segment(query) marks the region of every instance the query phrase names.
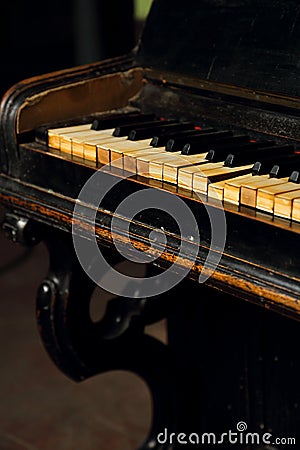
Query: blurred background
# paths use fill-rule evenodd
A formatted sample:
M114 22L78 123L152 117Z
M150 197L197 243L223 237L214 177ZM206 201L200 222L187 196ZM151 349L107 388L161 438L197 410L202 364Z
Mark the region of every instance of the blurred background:
M136 45L145 20L153 0L46 0L42 2L35 0L24 1L20 0L1 1L0 12L0 47L1 52L0 91L1 96L13 84L25 78L48 72L75 66L125 54Z
M48 254L42 242L31 251L9 241L0 230L0 450L97 450L101 449L118 450L131 450L137 448L147 434L151 420L151 399L147 388L143 381L134 375L122 372L108 373L77 385L60 372L49 359L40 341L35 320L35 304L36 292L48 269ZM151 4L151 0L56 0L32 1L11 0L0 4L0 38L1 54L0 77L0 97L15 83L25 78L125 54L136 46ZM165 341L165 329L162 323L150 326L148 332ZM94 314L99 314L102 293L96 289L92 303ZM0 220L3 213L0 206Z
M0 232L0 420L0 450L136 450L147 435L151 422L151 398L146 384L137 376L128 372L116 371L97 376L80 383L75 383L59 371L48 356L40 340L35 317L35 301L38 288L48 270L48 254L43 242L30 250L8 240ZM98 287L93 294L91 305L91 314L94 320L100 317L106 303L101 291ZM163 321L147 327L147 333L165 342L165 325Z

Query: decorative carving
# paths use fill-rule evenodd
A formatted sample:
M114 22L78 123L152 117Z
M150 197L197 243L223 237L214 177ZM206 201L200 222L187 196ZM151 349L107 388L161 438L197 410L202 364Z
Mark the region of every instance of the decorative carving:
M50 264L48 273L38 290L37 301L37 319L40 336L49 355L58 368L74 381L82 381L92 376L111 370L126 370L137 374L145 381L151 392L153 400L153 414L152 429L141 449L166 449L170 447L158 443L155 438L160 431L166 427L170 430L174 430L174 399L172 359L167 346L158 340L144 333L145 326L161 318L162 313L157 311L157 299L133 299L121 297L109 301L103 318L98 322L93 322L90 316L89 305L95 286L85 273L77 260L70 237L64 233L51 231L44 239L49 252ZM117 262L116 257L108 252L106 257L110 257L112 264Z
M4 220L2 224L2 228L8 238L15 242L28 246L32 246L37 244L40 240L40 227L36 223L36 222L30 219L22 217L16 214L12 213L6 213Z

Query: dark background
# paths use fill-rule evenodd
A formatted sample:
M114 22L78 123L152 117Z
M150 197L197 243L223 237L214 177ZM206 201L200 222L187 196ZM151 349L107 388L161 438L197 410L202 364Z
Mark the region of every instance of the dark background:
M112 0L50 0L38 1L10 0L1 2L0 11L0 97L13 84L25 78L57 70L97 61L124 54L130 51L136 44L142 25L142 21L136 19L134 0L124 0L120 1Z
M20 245L9 242L0 229L0 450L91 450L95 449L130 450L137 448L147 434L151 418L151 402L147 387L137 376L124 372L108 373L79 384L70 380L54 366L41 343L35 319L35 301L37 289L48 271L48 253L43 243L29 251ZM72 0L32 1L10 0L1 2L0 11L0 97L15 83L29 77L125 54L135 46L143 26L143 20L138 20L134 13L134 0ZM96 317L100 317L104 307L102 293L97 289L93 295L91 313ZM164 327L162 323L150 327L149 333L165 340ZM3 212L0 205L0 223Z

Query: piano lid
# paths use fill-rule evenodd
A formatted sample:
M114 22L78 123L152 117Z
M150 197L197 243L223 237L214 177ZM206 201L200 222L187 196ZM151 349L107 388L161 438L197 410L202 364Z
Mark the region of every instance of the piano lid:
M137 55L138 60L143 66L168 73L173 73L224 84L291 97L300 97L300 0L154 0L142 36Z

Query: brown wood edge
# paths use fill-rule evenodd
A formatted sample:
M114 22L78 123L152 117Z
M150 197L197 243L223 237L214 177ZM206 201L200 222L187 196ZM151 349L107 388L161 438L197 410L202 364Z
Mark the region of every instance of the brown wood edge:
M17 134L31 130L45 123L49 123L73 118L91 114L98 112L124 107L132 96L135 96L142 86L142 73L140 69L133 68L129 70L112 73L104 74L100 76L83 80L71 82L62 86L51 86L43 91L31 95L27 97L19 108L16 117L16 130Z
M276 286L275 276L270 282L262 277L254 276L249 269L253 265L248 261L239 259L229 254L224 254L224 259L207 281L207 285L240 298L246 300L294 319L300 320L300 298L295 292L293 284L298 283L291 278L289 289ZM45 204L28 195L19 196L3 189L0 195L0 202L6 207L44 224L49 225L49 221L54 227L70 233L72 225L72 216L68 210L58 209L55 205ZM96 236L100 244L113 245L112 233L107 227L95 225ZM160 255L155 264L163 269L173 263L176 258L173 253L164 251ZM198 258L187 277L197 282L206 258ZM144 251L150 247L141 235L131 237L131 244L137 249ZM93 225L83 220L79 222L84 232L94 230ZM128 239L114 233L114 239L118 239L119 243L127 243ZM178 265L184 267L187 262L190 266L190 261L181 258ZM270 273L270 269L262 267L261 270ZM244 267L241 271L237 266Z
M106 67L110 67L122 63L126 57L123 56L104 60L93 63L82 65L72 67L61 70L50 72L35 76L24 79L13 85L6 91L2 97L0 109L3 109L3 105L5 105L12 96L18 93L31 87L37 86L41 84L48 83L59 80L59 81L68 82L68 79L72 79L75 77L79 77L91 73L95 72L95 77L97 74L97 70L102 70Z
M105 75L125 72L138 66L134 61L134 53L127 55L86 65L76 67L46 74L26 79L12 86L4 95L1 100L0 111L0 139L1 149L0 160L2 170L7 173L11 172L10 167L18 160L17 137L17 133L30 131L35 127L35 123L27 124L23 127L20 124L20 112L28 111L28 101L31 108L39 97L44 99L43 108L45 105L45 92L49 93L53 90L65 90L70 94L71 90L69 85L79 86L78 92L71 95L70 99L66 93L63 102L55 104L59 117L55 113L53 121L64 120L68 120L70 115L74 118L74 114L78 113L78 116L86 115L84 110L80 106L80 94L86 93L85 97L90 97L95 104L95 88L90 91L87 89L83 90L82 85L88 86L90 81L99 79ZM47 117L44 117L44 112L50 110L47 108L41 109L42 104L37 104L36 109L39 109L39 113L35 113L35 119L37 119L37 126L47 121ZM125 102L126 94L123 93L120 104ZM68 108L68 114L64 118L64 109ZM75 110L72 112L72 104L75 100ZM27 117L30 122L31 110ZM126 90L126 81L123 88L124 93ZM52 106L55 100L52 99ZM121 81L119 84L121 89Z

